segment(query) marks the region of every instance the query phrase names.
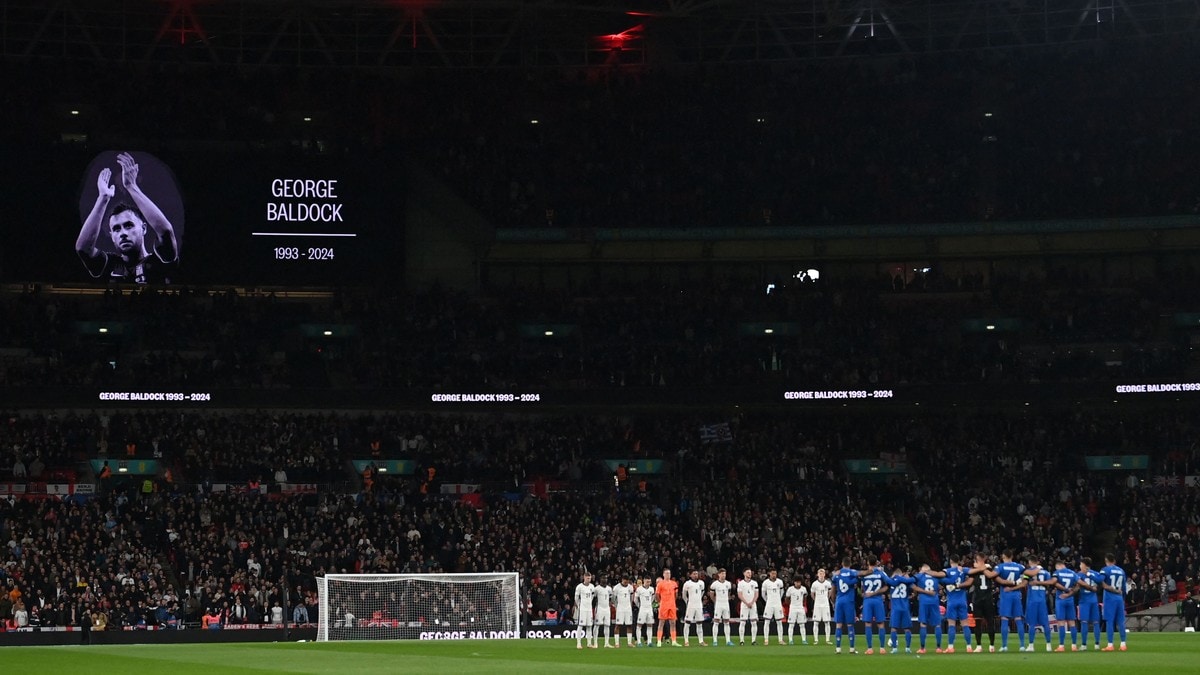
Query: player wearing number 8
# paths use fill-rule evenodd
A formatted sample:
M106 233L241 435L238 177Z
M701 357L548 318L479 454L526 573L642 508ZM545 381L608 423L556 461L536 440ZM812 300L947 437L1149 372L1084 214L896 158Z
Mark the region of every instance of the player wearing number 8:
M929 629L933 628L935 632L935 643L937 651L941 651L941 640L942 636L940 606L938 594L939 580L930 574L931 570L929 564L923 564L919 572L914 578L916 582L913 587L914 592L918 594L918 621L920 625L920 638L918 654L925 654Z
M1115 555L1110 553L1105 556L1106 565L1100 572L1103 582L1104 595L1103 602L1103 613L1107 628L1108 645L1101 651L1114 651L1114 627L1119 631L1121 640L1120 650L1124 652L1127 648L1126 641L1127 637L1126 626L1125 597L1127 590L1127 576L1124 570L1116 565Z

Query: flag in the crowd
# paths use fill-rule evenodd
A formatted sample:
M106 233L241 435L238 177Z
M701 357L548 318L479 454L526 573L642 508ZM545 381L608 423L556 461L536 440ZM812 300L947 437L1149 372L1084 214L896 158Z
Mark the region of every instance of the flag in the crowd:
M1165 476L1159 475L1154 478L1154 485L1157 487L1174 488L1179 487L1184 483L1179 476Z
M1185 486L1193 488L1200 487L1200 476L1194 475L1190 475L1185 477Z
M701 443L706 444L726 442L732 442L733 438L729 423L724 421L723 423L708 425L704 425L699 428L699 434Z

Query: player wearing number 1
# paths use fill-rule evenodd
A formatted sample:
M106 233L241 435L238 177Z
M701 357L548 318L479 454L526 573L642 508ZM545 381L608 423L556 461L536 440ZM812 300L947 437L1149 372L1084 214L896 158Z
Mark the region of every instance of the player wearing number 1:
M992 570L985 557L982 553L976 553L974 557L974 568L968 571L976 580L973 586L972 607L976 624L977 640L974 652L982 652L982 629L979 624L984 623L987 627L989 643L989 652L995 652L995 638L997 617L995 593L996 584L994 578L989 578L985 573Z
M705 592L705 583L699 579L699 571L693 569L690 579L683 584L683 595L685 602L684 631L684 647L690 646L690 635L693 625L696 629L700 646L705 646L704 631L703 599Z
M788 589L786 595L789 607L788 612L788 645L794 645L794 632L798 626L802 644L808 644L805 624L807 620L805 602L807 591L800 577L795 577L793 586Z
M852 561L846 557L842 561L842 568L834 575L833 580L836 593L834 608L835 638L835 653L841 653L842 636L844 632L848 634L850 653L855 653L856 590L860 573L850 567Z
M587 637L589 648L596 648L594 629L594 611L595 589L592 583L590 574L585 573L582 582L575 588L575 603L577 615L577 625L579 629L577 636L577 649L583 649L582 638Z
M769 645L770 629L770 623L773 618L776 623L776 632L779 646L783 644L783 613L782 602L784 582L778 578L777 571L773 569L769 571L768 579L762 582L762 596L764 600L763 623L764 646Z
M664 569L661 577L657 583L655 591L659 604L659 618L657 632L657 646L661 647L664 628L664 623L669 630L672 646L681 646L677 639L676 625L677 615L677 607L676 600L679 590L678 583L671 578L671 569Z
M1127 648L1127 642L1125 600L1125 595L1128 589L1127 582L1127 576L1124 570L1116 565L1116 559L1114 554L1110 553L1105 556L1106 565L1100 572L1104 592L1103 605L1103 613L1106 624L1108 644L1102 651L1114 651L1114 628L1119 631L1121 640L1119 650L1125 652Z

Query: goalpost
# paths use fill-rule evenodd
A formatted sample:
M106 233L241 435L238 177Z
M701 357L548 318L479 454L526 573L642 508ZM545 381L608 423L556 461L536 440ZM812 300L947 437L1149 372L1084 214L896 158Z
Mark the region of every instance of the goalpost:
M330 574L317 579L319 595L318 641L419 639L515 639L520 637L519 586L518 573L441 574Z

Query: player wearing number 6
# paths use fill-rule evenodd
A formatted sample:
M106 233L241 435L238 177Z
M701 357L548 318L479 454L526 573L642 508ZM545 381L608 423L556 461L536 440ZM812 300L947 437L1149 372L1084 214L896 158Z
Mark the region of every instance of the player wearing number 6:
M849 558L843 558L842 563L842 568L834 575L833 580L836 593L834 608L835 638L835 653L840 653L843 632L848 633L850 654L855 652L856 590L859 579L860 572L850 568L851 562Z
M1114 628L1119 630L1121 641L1119 649L1125 652L1127 648L1126 616L1125 607L1125 595L1128 589L1127 582L1127 576L1124 570L1116 565L1116 559L1114 554L1110 553L1105 556L1106 565L1100 572L1104 591L1103 602L1103 614L1106 625L1108 644L1102 651L1114 651Z

